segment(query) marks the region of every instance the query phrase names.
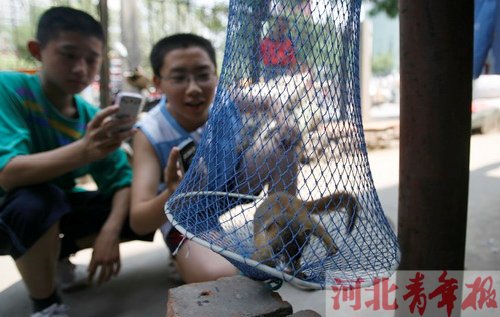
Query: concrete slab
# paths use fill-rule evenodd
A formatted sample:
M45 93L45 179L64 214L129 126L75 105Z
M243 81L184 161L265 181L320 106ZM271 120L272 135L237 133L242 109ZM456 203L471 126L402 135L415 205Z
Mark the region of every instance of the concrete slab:
M245 276L237 275L235 276L222 278L215 281L187 284L169 290L167 306L167 317L193 317L204 316L209 317L232 316L263 317L267 316L272 317L286 317L293 313L292 306L287 302L282 300L279 294L273 291L263 283L255 281Z
M135 241L122 244L121 249L123 258L122 263L122 270L118 276L111 281L101 286L96 286L75 292L62 294L62 299L71 307L71 317L106 316L113 317L166 316L166 308L168 289L182 285L172 263L171 258L160 235L158 233L152 243L140 242ZM27 293L18 273L14 263L10 257L2 256L0 260L0 317L30 316L31 304ZM303 291L284 283L282 288L278 291L284 300L292 304L293 311L297 311L309 309L324 315L325 309L325 294L321 291ZM83 250L71 259L75 264L86 265L90 258L90 250Z

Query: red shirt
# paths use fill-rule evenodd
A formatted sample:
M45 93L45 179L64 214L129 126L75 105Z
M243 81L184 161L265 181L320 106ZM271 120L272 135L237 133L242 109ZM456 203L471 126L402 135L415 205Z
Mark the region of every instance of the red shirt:
M264 65L282 65L280 66L292 65L296 63L296 60L292 43L289 38L282 41L274 41L267 37L262 40L260 47L260 50Z

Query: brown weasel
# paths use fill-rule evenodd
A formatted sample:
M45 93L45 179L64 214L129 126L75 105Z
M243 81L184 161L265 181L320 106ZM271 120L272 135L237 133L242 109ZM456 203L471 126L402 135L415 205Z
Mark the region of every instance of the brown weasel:
M328 254L332 255L338 252L338 248L332 238L326 231L320 221L310 215L325 212L329 210L339 211L343 207L348 215L347 232L351 233L358 217L358 202L354 196L345 192L339 192L311 201L303 201L285 192L277 192L269 195L256 210L253 221L254 241L256 249L251 258L269 266L280 264L285 265L284 272L289 274L300 271L300 261L303 249L308 242L311 234L316 236L323 242Z

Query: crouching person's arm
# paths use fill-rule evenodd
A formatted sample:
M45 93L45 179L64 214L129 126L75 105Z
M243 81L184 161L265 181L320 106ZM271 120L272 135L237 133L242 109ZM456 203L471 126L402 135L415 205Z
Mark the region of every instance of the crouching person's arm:
M120 234L129 209L130 195L130 187L119 189L114 195L112 201L112 207L110 215L102 227L95 240L91 260L88 268L89 276L89 280L92 280L100 267L96 283L100 284L109 280L113 276L115 276L119 273L121 266L119 245L120 241Z

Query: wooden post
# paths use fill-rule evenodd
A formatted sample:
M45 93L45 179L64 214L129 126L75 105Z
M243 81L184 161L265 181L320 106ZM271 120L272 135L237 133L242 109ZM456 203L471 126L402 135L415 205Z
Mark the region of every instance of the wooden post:
M110 69L108 38L108 13L107 0L99 0L98 9L99 14L101 23L104 30L105 39L102 64L100 75L100 107L102 108L107 107L110 103L110 91L109 87L110 83L109 67Z
M400 134L399 224L398 234L402 255L400 270L464 270L464 265L468 196L471 107L473 29L474 0L400 0L401 95Z
M398 291L397 298L401 299L409 282L408 277L401 271L408 270L421 272L426 270L439 271L459 271L454 273L459 282L458 288L454 294L457 298L453 316L461 316L460 309L465 252L468 194L471 121L470 109L471 105L474 0L400 0L400 76L401 81L400 116L400 161L398 235L402 257L397 278ZM396 317L405 316L404 309L396 310Z

